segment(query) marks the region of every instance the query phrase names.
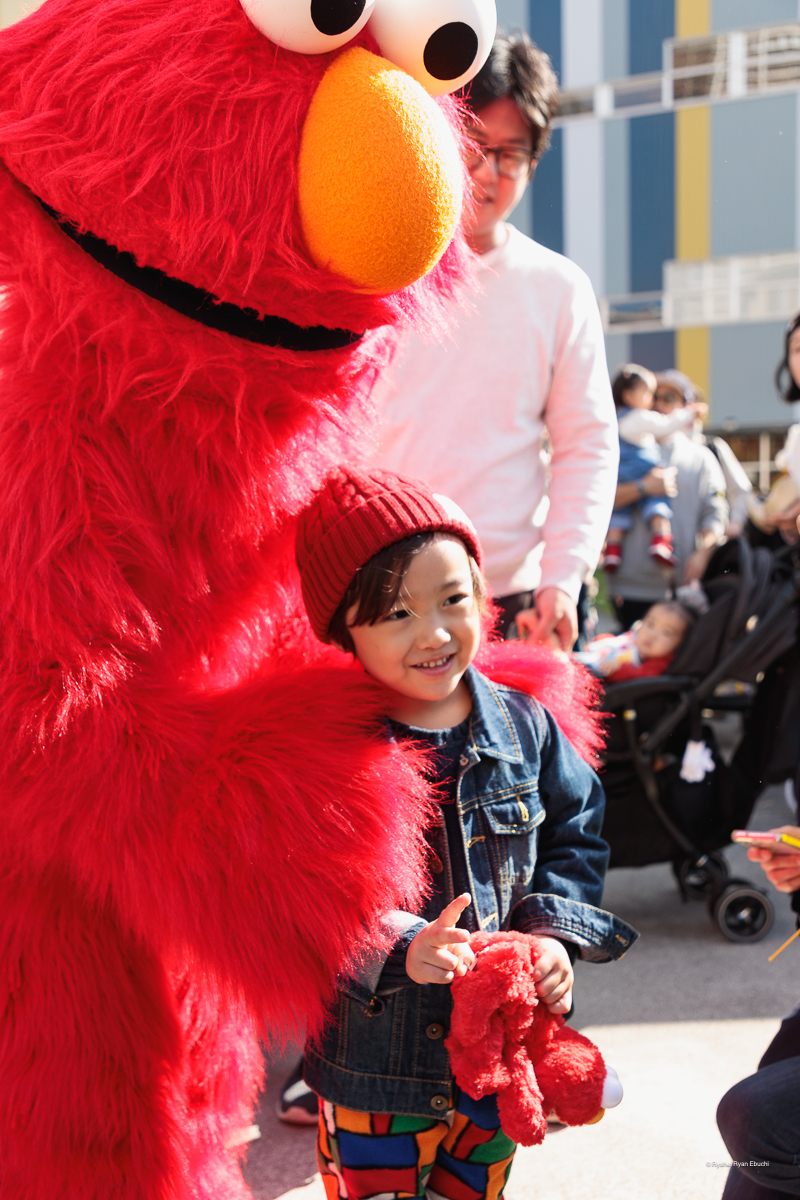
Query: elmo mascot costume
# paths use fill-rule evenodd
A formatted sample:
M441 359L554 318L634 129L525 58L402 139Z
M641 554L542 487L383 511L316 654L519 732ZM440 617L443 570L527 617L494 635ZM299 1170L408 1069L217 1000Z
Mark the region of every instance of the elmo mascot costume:
M172 1200L247 1196L232 1143L250 1115L261 1072L256 1022L319 1022L334 975L381 937L375 913L415 900L424 797L413 769L371 733L382 702L366 678L311 659L297 614L292 558L295 514L356 434L372 378L385 353L378 327L406 319L431 326L462 273L465 255L456 239L462 183L455 104L440 96L467 81L487 55L493 36L493 0L376 0L91 0L47 0L43 7L0 36L0 611L0 1192L3 1200Z

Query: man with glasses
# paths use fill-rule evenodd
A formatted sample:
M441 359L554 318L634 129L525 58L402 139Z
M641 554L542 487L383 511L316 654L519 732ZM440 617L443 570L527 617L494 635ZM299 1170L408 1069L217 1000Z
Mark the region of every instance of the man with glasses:
M464 97L473 115L467 130L473 142L466 159L472 183L472 204L464 218L468 242L476 254L480 290L456 316L456 329L440 344L412 333L403 336L393 367L378 387L382 424L374 464L426 482L435 490L453 498L475 522L483 546L488 583L503 612L504 632L515 621L519 634L570 649L577 634L576 606L581 586L596 566L613 501L619 447L598 307L588 278L575 264L523 235L505 221L522 198L549 140L550 125L558 104L557 82L548 58L523 35L501 36Z
M466 157L473 187L473 204L464 217L468 242L478 257L479 293L454 315L457 327L442 344L410 334L403 338L392 368L377 397L383 422L373 464L425 482L457 502L474 521L481 539L488 582L503 611L503 632L515 621L521 635L571 648L577 636L576 604L582 583L597 563L612 507L617 471L618 441L599 312L589 279L572 262L535 243L505 222L521 199L548 144L550 124L558 106L558 85L548 59L525 35L498 37L486 65L468 87L464 98L474 114L468 130L474 142ZM304 1083L300 1063L286 1081L277 1107L280 1119L295 1124L317 1124L317 1099ZM549 479L545 450L545 425L550 445Z
M694 440L708 447L717 460L724 476L729 515L725 533L728 538L740 536L744 529L747 517L747 498L753 489L752 483L729 445L723 438L704 436L698 422ZM654 399L654 408L668 416L678 408L702 399L702 395L685 374L675 369L669 369L657 375L657 386Z

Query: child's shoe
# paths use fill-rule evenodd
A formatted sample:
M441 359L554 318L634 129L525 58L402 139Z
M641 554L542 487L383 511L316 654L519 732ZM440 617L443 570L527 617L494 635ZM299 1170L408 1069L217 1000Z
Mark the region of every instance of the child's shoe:
M601 565L603 570L608 574L614 574L618 569L622 560L622 547L621 543L615 542L609 542L604 551Z
M673 539L671 535L663 534L655 534L651 539L649 547L649 554L660 566L671 568L677 566L677 560L674 555L673 550Z

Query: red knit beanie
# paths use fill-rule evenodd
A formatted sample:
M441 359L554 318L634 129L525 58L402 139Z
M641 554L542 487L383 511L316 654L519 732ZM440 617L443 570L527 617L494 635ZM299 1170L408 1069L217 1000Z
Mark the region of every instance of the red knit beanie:
M322 642L327 642L329 625L356 572L381 550L414 534L431 531L453 533L464 542L468 551L481 567L482 555L476 532L466 516L452 500L434 494L423 482L405 479L384 470L363 471L342 467L333 471L308 506L300 515L296 540L296 557L306 611L315 634Z

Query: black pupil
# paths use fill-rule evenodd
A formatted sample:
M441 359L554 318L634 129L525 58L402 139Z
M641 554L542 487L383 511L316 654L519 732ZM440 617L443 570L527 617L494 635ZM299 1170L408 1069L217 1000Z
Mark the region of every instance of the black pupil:
M356 24L364 9L366 0L311 0L311 17L314 25L322 33L331 36L339 35L346 32Z
M472 27L463 22L451 22L438 28L428 39L424 52L423 59L426 70L433 78L443 80L453 80L465 73L473 63L478 50L478 38Z

